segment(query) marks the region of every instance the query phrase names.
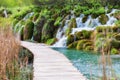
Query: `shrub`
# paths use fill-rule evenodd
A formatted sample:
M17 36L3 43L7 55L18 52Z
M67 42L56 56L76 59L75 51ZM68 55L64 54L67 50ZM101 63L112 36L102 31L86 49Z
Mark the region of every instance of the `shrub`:
M119 52L116 48L112 48L111 50L111 54L118 54Z

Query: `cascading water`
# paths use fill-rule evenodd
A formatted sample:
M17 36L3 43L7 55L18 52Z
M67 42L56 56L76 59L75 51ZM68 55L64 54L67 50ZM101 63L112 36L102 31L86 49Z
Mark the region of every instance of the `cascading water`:
M114 25L114 24L117 19L112 16L111 14L115 13L116 9L114 9L110 12L112 13L106 13L106 14L108 18L108 20L106 24L104 25L101 24L99 20L99 17L98 17L94 19L90 16L92 15L89 15L86 21L87 22L84 22L82 21L85 15L83 14L82 13L79 18L78 16L76 19L77 28L72 28L72 30L71 34L75 34L73 33L84 30L93 30L98 26L102 26L100 25L105 26L109 26ZM57 41L53 46L54 47L66 47L66 43L67 37L65 36L65 32L68 27L68 22L71 20L66 20L65 26L62 28L60 27L57 32L56 38L58 39L58 43ZM71 17L72 19L73 14Z
M3 12L5 16L6 19L8 16L7 11L5 9L4 12Z
M54 47L66 47L66 43L67 37L65 35L66 30L68 27L69 20L66 20L65 25L62 29L62 27L59 28L57 32L56 37L58 39L58 43L57 41L53 46Z

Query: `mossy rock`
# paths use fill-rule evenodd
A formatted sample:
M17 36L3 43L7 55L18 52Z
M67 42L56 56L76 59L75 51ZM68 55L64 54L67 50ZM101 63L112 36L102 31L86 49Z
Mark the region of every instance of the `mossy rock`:
M68 45L74 42L74 35L70 34L71 35L68 35L67 41L67 45Z
M34 23L32 21L28 20L25 25L24 27L23 34L24 32L23 38L24 40L28 40L32 38L33 34L34 27Z
M72 28L76 28L77 26L76 19L74 18L72 18L69 23L68 25L68 29L66 30L66 34L69 35L71 33L72 29Z
M106 36L102 33L97 33L96 35L96 39L102 38Z
M83 45L87 42L89 42L89 40L82 40L78 41L78 43L76 49L79 50L83 50Z
M117 20L115 23L116 26L120 28L120 20ZM120 32L120 31L119 30L119 32Z
M12 23L12 26L14 30L15 25L20 21L16 19L14 19Z
M91 41L86 42L83 46L83 50L86 49L87 46L92 46L93 44L93 42Z
M43 27L42 32L42 37L41 41L44 42L45 42L49 39L53 38L55 33L53 32L57 30L56 29L54 25L54 21L52 20L48 20Z
M119 21L120 19L120 11L118 11L114 13L114 17L118 19Z
M56 38L51 38L53 39L48 39L46 43L46 44L50 45L52 45L58 40Z
M38 41L36 42L41 42L42 30L46 20L45 17L41 16L38 16L40 17L36 20L33 34L33 40Z
M18 33L20 29L24 24L25 26L25 22L26 21L22 20L20 21L14 26L13 27L13 31L14 33Z
M120 31L120 27L116 26L115 26L113 27L112 28L113 32L119 32Z
M67 46L68 49L76 49L78 42L79 41L76 41L72 43Z
M35 22L38 18L39 17L39 13L35 13L33 17L33 21Z
M92 32L92 31L83 30L81 31L83 35L84 40L85 39L90 39Z
M111 47L113 48L120 49L120 41L116 40L111 40L110 44L111 42Z
M75 33L76 39L76 40L80 40L83 39L83 35L81 31Z
M111 54L119 54L119 53L118 49L114 48L111 49Z
M92 46L86 46L84 50L87 51L93 51L94 49L94 47Z
M89 16L84 16L82 20L83 24L84 23L87 21L88 17Z
M115 35L114 34L115 39L119 41L120 41L120 33Z
M101 23L102 24L106 24L108 20L109 19L107 15L103 14L99 17L100 24Z

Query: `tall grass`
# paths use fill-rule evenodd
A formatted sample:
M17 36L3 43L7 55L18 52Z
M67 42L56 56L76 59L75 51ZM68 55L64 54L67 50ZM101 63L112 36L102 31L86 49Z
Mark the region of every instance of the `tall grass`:
M0 80L8 80L8 78L10 78L9 74L12 75L11 77L14 77L15 76L17 72L15 72L18 67L17 68L18 64L17 59L18 61L19 46L20 45L18 40L16 40L12 33L13 32L9 29L11 28L0 27Z

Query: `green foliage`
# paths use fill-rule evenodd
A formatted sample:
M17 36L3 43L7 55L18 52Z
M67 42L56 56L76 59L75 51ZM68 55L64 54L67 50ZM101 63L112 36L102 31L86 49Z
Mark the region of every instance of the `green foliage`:
M79 41L74 41L74 42L68 45L67 48L69 48L76 49L78 42Z
M72 34L68 35L67 41L67 45L68 45L73 42L74 42L74 35L70 35Z
M84 40L85 39L89 39L91 36L92 31L83 30L81 31L83 35Z
M111 47L118 49L120 48L120 41L116 40L112 40L111 43Z
M118 54L119 52L116 48L112 48L111 50L111 54Z
M46 43L46 44L50 45L54 44L57 40L56 38L51 38L53 39L48 39Z
M116 26L119 27L120 27L120 20L117 20L115 23Z
M54 25L55 26L59 26L62 19L61 17L58 17L55 22Z
M28 20L25 25L24 28L23 34L24 32L23 36L23 39L26 40L31 39L33 35L34 23L32 21Z
M83 40L85 39L81 40L80 40L77 45L76 49L79 50L83 50L83 45L87 42L89 42L89 40Z
M13 0L0 0L0 5L6 7L11 7L18 6L22 6L29 5L33 3L33 0L26 0L28 1L24 0L17 0L19 1Z

